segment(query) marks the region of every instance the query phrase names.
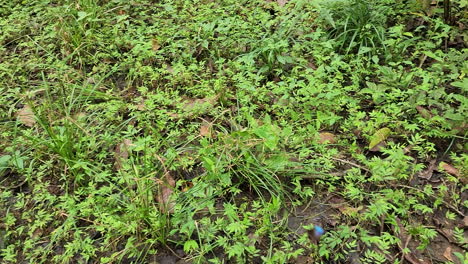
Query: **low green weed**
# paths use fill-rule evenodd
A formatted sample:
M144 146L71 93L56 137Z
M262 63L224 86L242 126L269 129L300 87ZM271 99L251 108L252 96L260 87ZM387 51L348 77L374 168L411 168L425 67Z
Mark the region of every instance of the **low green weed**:
M135 0L130 4L115 0L0 2L0 199L0 263L147 263L169 258L196 263L358 263L396 263L415 255L427 262L442 262L439 241L450 241L453 261L466 259L461 223L466 209L466 170L467 62L462 1L451 1L449 19L440 0L436 6L415 7L421 1L286 1L240 0L211 1ZM322 237L315 237L315 225L326 230Z

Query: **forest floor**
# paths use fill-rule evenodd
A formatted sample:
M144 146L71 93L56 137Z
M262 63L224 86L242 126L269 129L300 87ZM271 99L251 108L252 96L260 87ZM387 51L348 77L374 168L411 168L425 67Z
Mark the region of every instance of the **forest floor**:
M468 263L468 145L467 138L468 102L468 21L466 0L438 1L288 0L152 0L60 0L0 1L0 263L403 263L418 264L441 263Z

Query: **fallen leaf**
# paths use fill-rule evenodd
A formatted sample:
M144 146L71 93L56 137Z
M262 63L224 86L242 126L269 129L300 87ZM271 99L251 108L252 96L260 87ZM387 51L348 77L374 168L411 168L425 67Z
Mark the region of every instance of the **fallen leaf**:
M336 138L334 134L327 132L323 132L319 133L319 138L318 142L321 144L332 144L336 143Z
M355 207L346 206L338 208L343 215L349 216L354 215L363 209L363 206Z
M444 257L448 260L453 262L452 255L452 249L450 246L446 248L443 254Z
M416 106L416 109L423 118L428 119L432 118L432 116L430 112L425 108L421 106Z
M173 118L177 118L175 119L180 118L180 115L176 113L169 112L168 115L169 116Z
M17 117L20 122L24 125L29 127L33 127L34 126L36 122L34 113L29 105L24 105L24 107L17 112Z
M439 165L439 170L442 170L449 174L453 176L459 177L460 175L460 171L451 165L445 162L440 162Z
M400 240L398 244L398 246L402 252L407 248L409 249L409 253L403 253L405 261L406 260L412 264L423 264L430 263L430 262L423 259L418 258L415 254L418 251L414 249L415 248L410 246L412 238L412 237L408 232L401 222L400 219L396 218L397 228L398 226L398 232L396 227L392 227L393 230L395 234Z
M411 145L408 146L403 149L403 153L406 154L410 152L412 150L413 146Z
M308 67L314 70L318 69L317 68L317 67L314 61L312 59L307 65Z
M200 128L200 133L199 131L200 136L205 137L209 137L211 134L211 129L212 125L211 124L207 122L203 122L203 123Z
M466 227L464 228L468 227L468 216L465 216L463 220L463 227Z
M372 148L368 150L374 152L378 152L380 151L387 145L386 142L383 141L379 143Z
M136 109L140 111L142 111L146 110L146 105L144 100L141 101L141 102L136 105Z
M371 149L372 149L377 145L383 141L387 139L391 132L391 131L389 128L385 127L380 129L371 137L371 140L368 148Z
M175 181L168 171L160 182L159 194L158 192L157 200L159 204L159 207L162 213L172 213L175 205L175 201L172 196L173 192L173 188L175 187Z
M115 154L114 152L115 161L114 166L116 170L118 170L122 169L122 166L123 162L127 160L129 156L129 151L130 147L135 146L132 142L132 141L128 139L125 139L115 147Z
M152 41L152 50L154 51L158 51L160 48L161 47L158 41L158 40L153 38Z
M292 263L301 264L309 264L314 263L314 259L310 256L307 256L301 255L297 257Z
M169 73L173 74L174 72L174 70L171 65L167 64L166 65L166 69Z
M219 97L220 96L209 96L211 97L199 98L195 99L191 98L187 98L183 104L182 109L181 109L184 113L185 116L190 116L194 114L198 114L205 113L211 109L211 107L215 106Z
M278 5L281 7L285 6L285 4L289 1L287 0L277 0Z
M82 112L77 112L79 113L74 114L73 118L78 121L81 121L85 119L86 117L86 113Z
M427 169L419 173L418 177L421 178L428 180L432 177L433 173L433 172L436 168L436 160L434 159L429 162L429 165Z

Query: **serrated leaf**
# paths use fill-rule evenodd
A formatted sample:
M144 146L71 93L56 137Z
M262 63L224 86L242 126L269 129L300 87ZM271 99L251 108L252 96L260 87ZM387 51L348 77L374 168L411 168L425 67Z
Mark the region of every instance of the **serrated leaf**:
M391 131L389 128L385 127L380 129L371 137L371 138L368 149L372 149L377 145L383 141L387 139L391 132Z
M183 247L185 252L189 253L190 252L194 250L194 249L198 249L198 245L196 241L194 240L189 240L185 242Z

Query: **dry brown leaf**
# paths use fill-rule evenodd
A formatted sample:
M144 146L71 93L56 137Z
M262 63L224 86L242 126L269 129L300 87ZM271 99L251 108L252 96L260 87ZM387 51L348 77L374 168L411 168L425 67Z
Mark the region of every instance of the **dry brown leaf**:
M186 111L190 111L197 107L197 106L202 105L206 103L211 103L211 102L210 98L202 98L200 99L188 99L184 104L184 108Z
M321 144L332 144L336 143L336 138L334 134L327 132L322 132L319 134L319 138L318 142Z
M277 0L278 5L281 7L285 6L285 4L289 1L287 0Z
M200 128L200 133L199 131L200 136L205 137L210 137L211 133L211 130L212 124L211 124L207 122L203 122L203 123Z
M173 74L174 73L174 69L170 66L172 65L166 64L166 69L169 73Z
M146 110L146 105L144 100L141 101L141 102L136 105L136 109L140 111L142 111Z
M196 113L203 113L207 111L216 104L219 97L219 96L215 95L217 96L212 96L208 97L195 99L191 98L186 98L181 110L183 110L185 114L186 115L190 115Z
M463 220L463 227L468 227L468 216L465 216Z
M416 106L416 109L423 118L428 119L432 118L432 114L425 108L421 106Z
M317 67L314 61L312 59L307 65L308 67L314 70L318 69L317 68Z
M152 39L152 50L154 51L158 51L160 48L161 47L157 39Z
M76 120L84 120L82 119L86 118L86 113L82 112L77 112L79 113L74 114L73 118Z
M448 260L453 262L452 253L452 249L450 246L446 248L443 254L444 257Z
M346 200L341 197L337 196L335 196L330 199L329 200L330 205L333 209L334 208L341 212L340 213L348 216L358 212L362 210L363 208L363 206L356 207L352 207Z
M394 230L395 234L400 240L401 242L397 244L402 252L405 248L410 248L410 253L403 253L403 258L412 264L423 264L430 263L424 259L420 259L415 255L416 251L413 251L413 247L410 247L410 243L409 242L411 241L412 237L408 232L401 222L400 219L396 218L396 222L398 226L400 232L396 232L396 228L391 228Z
M314 259L310 256L307 256L301 255L299 256L295 259L293 263L298 264L309 264L314 263Z
M363 206L355 207L345 206L337 208L339 209L339 210L343 215L350 216L357 213L363 209Z
M160 182L159 194L158 192L157 200L159 204L160 209L162 213L172 213L175 205L175 201L172 196L173 191L176 182L170 174L171 173L166 173L166 174L163 179L164 180Z
M383 141L379 143L370 149L368 150L374 152L378 152L380 151L387 145L386 142Z
M24 105L24 107L17 112L17 117L20 122L24 125L29 127L33 127L34 126L36 122L34 113L29 105Z
M449 174L453 176L459 177L460 175L460 171L451 165L445 162L440 162L439 165L439 170L442 170Z
M433 172L436 168L436 160L434 159L429 162L429 165L427 169L419 173L418 177L421 178L428 180L432 177L433 173Z
M132 141L128 139L125 139L115 147L115 154L114 152L115 161L114 166L116 170L118 170L122 169L122 163L128 159L129 155L129 149L131 146L135 146L132 142Z

